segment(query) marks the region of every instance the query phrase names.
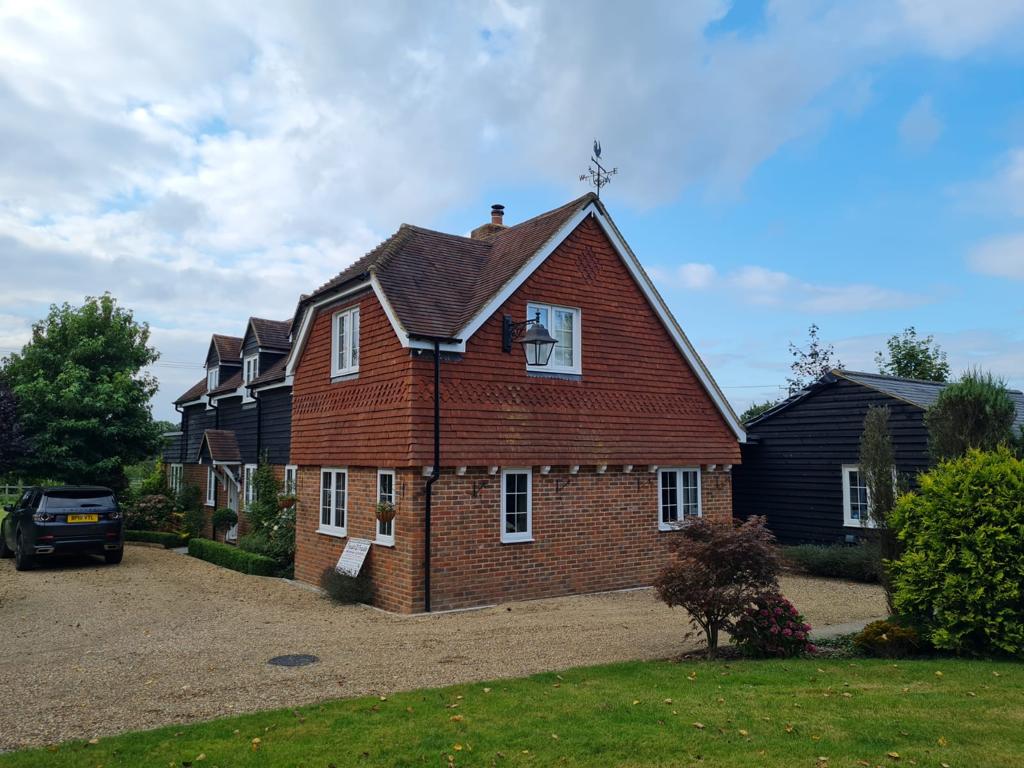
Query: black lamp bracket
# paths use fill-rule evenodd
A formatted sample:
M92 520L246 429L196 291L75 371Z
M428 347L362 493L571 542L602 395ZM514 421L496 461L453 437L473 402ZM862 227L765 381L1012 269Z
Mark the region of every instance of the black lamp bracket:
M514 321L512 317L508 315L503 315L502 338L502 350L506 353L511 353L515 341L522 337L522 336L531 325L540 324L540 313L538 310L534 319L530 319L520 322Z

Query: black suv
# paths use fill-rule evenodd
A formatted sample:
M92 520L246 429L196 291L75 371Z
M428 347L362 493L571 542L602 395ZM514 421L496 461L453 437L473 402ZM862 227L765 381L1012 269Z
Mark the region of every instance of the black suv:
M114 564L121 562L123 555L123 532L122 517L113 491L108 488L96 486L60 486L56 487L28 487L17 504L6 506L7 514L0 522L0 557L15 557L17 571L29 570L33 567L37 556L66 553L91 553L104 555L107 563Z

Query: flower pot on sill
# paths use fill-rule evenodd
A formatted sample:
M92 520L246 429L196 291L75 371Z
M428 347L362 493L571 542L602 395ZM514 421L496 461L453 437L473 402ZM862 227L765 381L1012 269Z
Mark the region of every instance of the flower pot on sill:
M376 517L380 522L387 523L392 521L396 515L396 510L394 505L386 502L381 502L376 505Z

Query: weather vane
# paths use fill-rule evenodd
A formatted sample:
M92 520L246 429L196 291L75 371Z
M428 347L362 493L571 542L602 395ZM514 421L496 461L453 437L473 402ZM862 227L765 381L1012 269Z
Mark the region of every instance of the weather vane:
M600 162L601 154L601 143L595 138L593 146L593 154L591 160L592 165L588 169L588 173L580 176L580 181L587 181L596 188L599 199L601 188L611 182L611 176L616 175L618 171L617 167L610 170L606 169Z

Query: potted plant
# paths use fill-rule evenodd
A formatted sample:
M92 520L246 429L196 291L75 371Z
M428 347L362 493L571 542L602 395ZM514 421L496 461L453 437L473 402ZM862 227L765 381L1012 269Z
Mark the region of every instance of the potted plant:
M396 517L396 509L394 504L389 502L378 502L376 506L376 516L378 520L384 523L389 523Z
M295 505L297 501L295 495L281 495L278 500L278 508L281 510L289 509Z

